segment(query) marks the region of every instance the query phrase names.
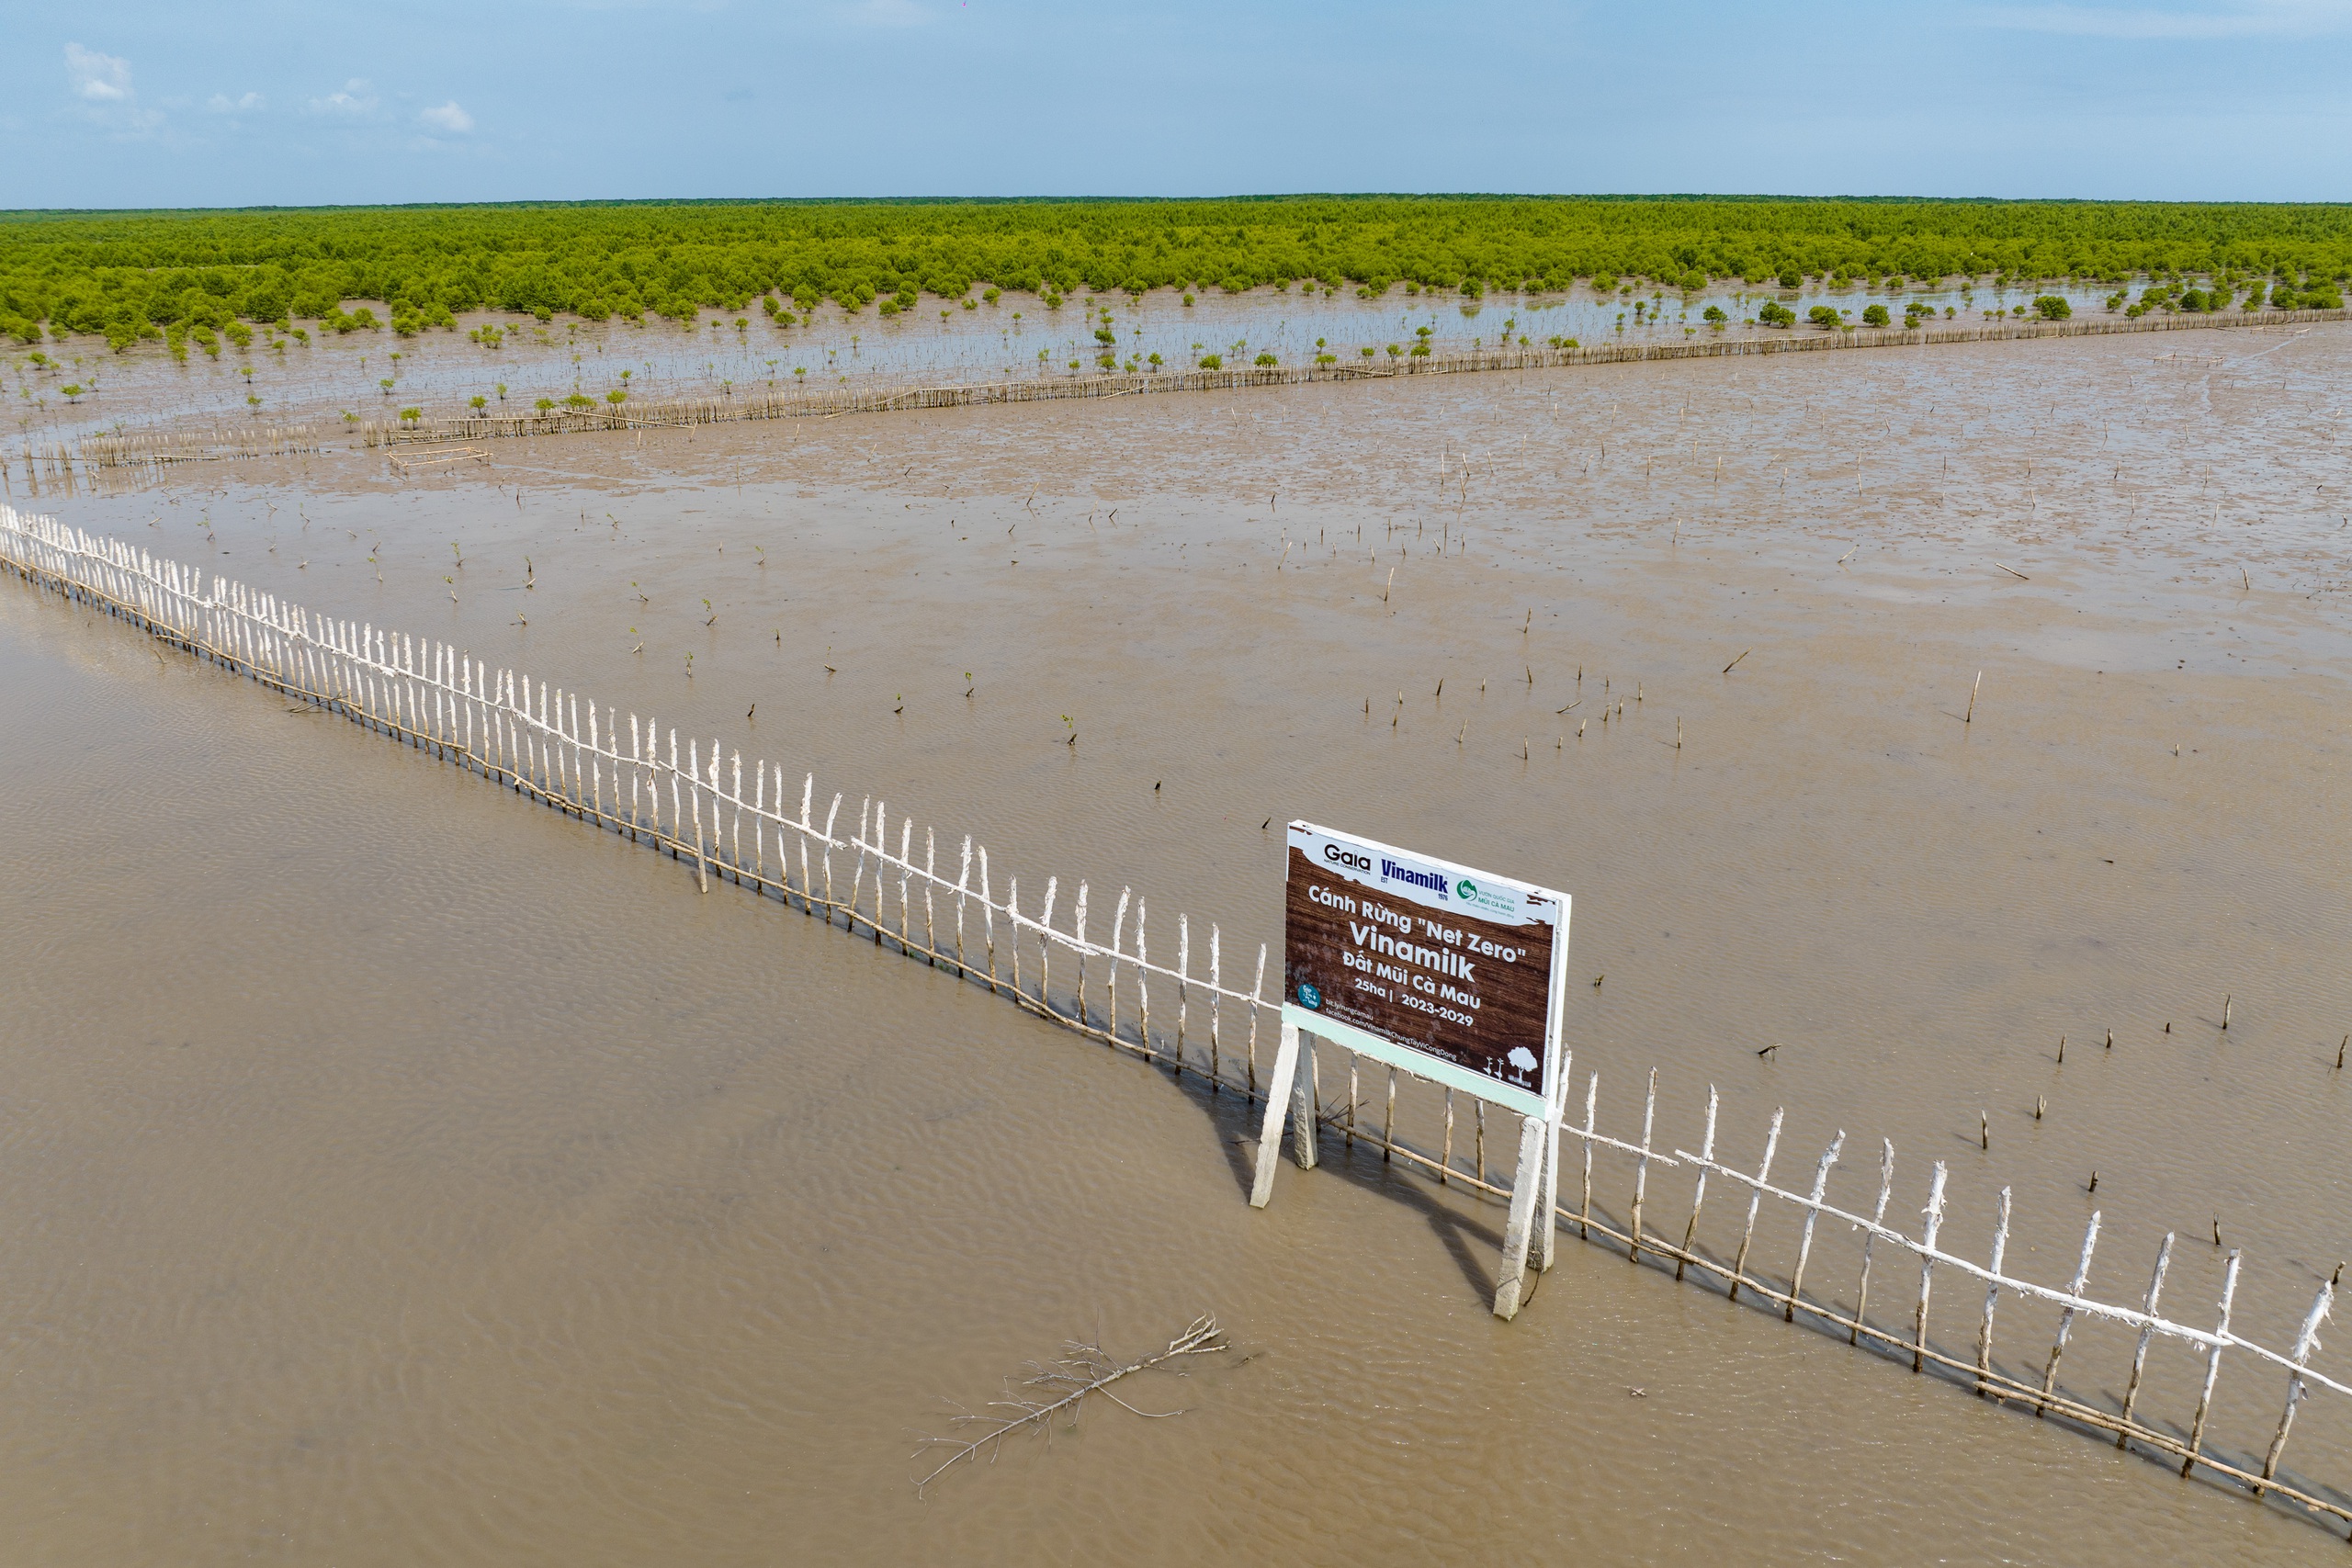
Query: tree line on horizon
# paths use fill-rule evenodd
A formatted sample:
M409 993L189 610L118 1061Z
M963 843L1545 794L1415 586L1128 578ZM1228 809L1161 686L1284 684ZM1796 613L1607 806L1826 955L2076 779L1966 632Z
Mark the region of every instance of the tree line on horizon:
M0 214L0 329L28 344L50 333L105 334L119 352L141 340L303 317L343 330L380 324L341 309L355 299L389 304L396 331L449 325L460 310L690 321L703 310L739 311L762 296L808 310L827 299L850 310L911 309L922 295L960 301L978 288L1032 292L1054 307L1064 294L1306 287L1327 290L1566 291L1581 281L1614 290L1621 279L1688 291L1734 278L1747 285L1993 277L1999 282L2227 275L2271 279L2272 299L2335 296L2352 270L2352 206L1871 199L1310 197L1206 200L682 202Z

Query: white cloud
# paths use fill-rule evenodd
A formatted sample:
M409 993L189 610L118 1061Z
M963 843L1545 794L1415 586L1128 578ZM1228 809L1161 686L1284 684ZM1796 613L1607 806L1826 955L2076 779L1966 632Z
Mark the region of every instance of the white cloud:
M419 121L429 129L454 135L467 133L473 130L475 121L470 115L453 100L442 105L423 109L418 116Z
M221 114L251 113L260 110L264 106L264 99L259 93L249 91L233 99L224 94L215 94L205 106L212 112Z
M348 80L341 89L323 97L310 99L309 107L312 112L360 118L373 113L379 103L368 79L356 77Z
M77 96L100 104L126 102L132 96L130 64L126 60L90 51L73 41L64 46L65 66Z
M2235 0L2222 5L2198 4L2168 7L2145 6L2118 7L2056 4L1984 8L1973 13L1977 25L2004 29L2124 39L2211 39L2239 38L2312 38L2352 31L2352 0Z

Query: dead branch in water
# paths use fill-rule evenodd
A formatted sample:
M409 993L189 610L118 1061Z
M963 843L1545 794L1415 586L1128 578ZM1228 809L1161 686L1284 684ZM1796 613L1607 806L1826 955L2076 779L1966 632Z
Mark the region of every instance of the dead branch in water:
M1074 1417L1086 1396L1098 1392L1132 1413L1149 1419L1166 1418L1183 1412L1144 1412L1108 1391L1110 1383L1183 1357L1219 1352L1228 1348L1212 1314L1197 1316L1163 1351L1128 1365L1118 1365L1098 1346L1073 1341L1066 1342L1067 1356L1048 1363L1028 1363L1030 1373L1020 1387L1063 1392L1055 1399L1010 1397L990 1402L985 1413L965 1413L954 1417L954 1425L985 1427L986 1430L974 1438L932 1438L920 1441L915 1457L942 1446L952 1450L944 1461L915 1483L919 1494L955 1463L976 1457L986 1448L993 1463L996 1448L1007 1437L1026 1427L1050 1431L1049 1421L1067 1408Z

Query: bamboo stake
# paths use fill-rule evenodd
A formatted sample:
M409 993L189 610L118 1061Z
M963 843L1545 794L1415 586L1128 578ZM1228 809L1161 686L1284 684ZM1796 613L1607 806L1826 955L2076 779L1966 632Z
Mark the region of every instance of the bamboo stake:
M910 858L911 841L911 818L901 818L901 840L898 858L900 873L899 882L900 899L898 941L901 953L910 953L910 939L909 884L913 871ZM1053 885L1050 878L1046 916L1050 928ZM1044 978L1041 967L1041 1000L1044 988Z
M958 878L956 886L956 958L958 978L967 977L970 972L966 963L965 914L973 859L973 844L970 835L966 834L963 840Z
M2292 1354L2295 1370L2290 1376L2287 1399L2276 1431L2271 1440L2261 1471L2261 1481L2253 1487L2255 1496L2259 1498L2275 1476L2299 1404L2307 1393L2302 1370L2318 1346L2318 1329L2330 1312L2335 1288L2334 1279L2321 1285L2298 1335Z
M1638 1261L1641 1246L1642 1230L1641 1218L1654 1125L1657 1080L1657 1070L1653 1067L1649 1073L1645 1110L1641 1153L1636 1162L1636 1180L1629 1219L1628 1261Z
M1052 912L1057 890L1057 876L1050 876L1043 907L1039 938L1040 953L1039 983L1036 998L1041 1009L1051 1012L1049 983L1050 939L1052 932Z
M1824 1153L1816 1168L1804 1225L1799 1254L1784 1314L1784 1321L1792 1322L1794 1311L1800 1295L1829 1170L1834 1167L1841 1151L1845 1132L1840 1128Z
M1250 1033L1247 1047L1248 1055L1247 1081L1249 1093L1254 1097L1257 1090L1257 1031L1259 1011L1265 1005L1262 1001L1262 987L1267 953L1266 945L1261 942L1258 954L1256 973L1253 982L1250 1012Z
M765 763L755 763L755 792L752 805L755 838L753 875L755 886L764 889L766 882L764 860L765 794L767 772ZM592 743L594 739L594 715L592 704L591 716ZM738 793L740 797L740 756L738 757ZM601 790L598 803L600 818L602 814ZM778 848L781 853L783 841L780 836Z
M1077 1021L1081 1030L1088 1028L1090 1021L1086 993L1086 923L1088 908L1088 884L1082 879L1074 907L1073 928L1077 941L1076 958L1077 970L1076 993Z
M1119 967L1124 921L1128 905L1130 890L1124 886L1114 913L1114 923L1111 947L1111 971L1108 985L1109 1017L1107 1032L1115 1041L1118 1026L1118 1003L1117 999Z
M1009 877L1006 908L1012 965L1011 985L1012 995L1016 1001L1023 1000L1022 977L1022 953L1020 931L1021 918L1018 909L1018 877Z
M1729 1300L1736 1302L1745 1278L1744 1267L1749 1253L1763 1187L1768 1180L1784 1116L1783 1110L1776 1108L1770 1123L1767 1141L1755 1182L1750 1190L1750 1199L1741 1241L1736 1255L1729 1289Z
M1932 1280L1933 1252L1943 1214L1947 1172L1943 1162L1938 1162L1934 1165L1928 1205L1925 1212L1927 1223L1922 1240L1920 1292L1915 1325L1913 1368L1915 1373L1920 1371L1927 1343L1927 1328Z
M695 756L695 741L690 738L689 748L689 790L693 809L693 824L699 890L706 895L709 890L708 864L705 851L700 802L701 784L698 762ZM714 814L717 808L716 793L714 787Z
M2059 1361L2067 1342L2076 1311L2071 1304L2064 1308L2043 1379L2042 1398L2036 1405L2037 1417L2043 1415L2050 1396L2054 1390ZM2100 1214L2096 1210L2088 1221L2076 1269L2068 1290L2070 1295L2081 1297L2085 1289L2100 1224Z
M1691 1253L1706 1190L1707 1169L1702 1164L1697 1170L1692 1205L1680 1253L1677 1259L1675 1278L1679 1282L1683 1279L1686 1266ZM1712 1161L1713 1157L1713 1144L1717 1122L1718 1097L1715 1085L1709 1086L1708 1107L1701 1156L1702 1161Z
M808 835L812 824L813 773L804 774L804 789L798 822L799 829L798 852L803 913L808 912L813 890L808 861ZM959 902L959 962L961 957L960 932L960 906ZM829 817L826 836L830 839L831 821ZM967 839L967 860L969 843Z
M673 726L669 735L667 772L669 776L671 810L669 842L673 860L680 857L679 835L684 824L678 787L679 772L676 750L676 733ZM528 700L528 682L524 685L526 707Z
M843 796L837 791L831 805L822 837L821 868L825 890L826 923L830 926L831 917L836 908L831 856L835 840L833 837L835 822ZM982 895L984 905L986 900L986 851L981 851L982 876ZM994 991L992 948L991 943L990 990Z
M1138 1000L1139 1037L1145 1055L1153 1055L1148 1022L1148 969L1145 932L1148 901L1139 898L1137 904L1136 952L1136 955Z
M1189 995L1189 915L1180 911L1179 923L1179 1010L1174 1043L1171 1055L1177 1077L1181 1078L1183 1071Z
M1444 1092L1444 1121L1439 1179L1441 1184L1447 1184L1452 1172L1451 1161L1453 1141L1454 1121L1454 1091L1449 1086Z
M2174 1233L2167 1232L2164 1239L2143 1302L2143 1311L2150 1320L2142 1326L2120 1416L2117 1448L2124 1448L2128 1442L2130 1423L2155 1325L2154 1320L2173 1247Z
M1390 1163L1394 1134L1394 1120L1398 1071L1392 1066L1386 1071L1386 1089L1382 1129L1382 1160L1384 1164Z
M1981 1394L1986 1392L1986 1381L1990 1369L1990 1352L1995 1314L2000 1285L1999 1280L2011 1216L2011 1190L2006 1185L2001 1190L1996 1228L1992 1246L1988 1272L1996 1278L1988 1283L1981 1324L1977 1357L1977 1392Z
M1213 1095L1222 1091L1220 1024L1221 1021L1220 939L1218 927L1213 922L1211 928L1210 949L1209 997L1211 1015L1210 1027L1210 1063L1209 1077Z
M1876 1229L1865 1230L1857 1303L1854 1316L1855 1326L1849 1332L1849 1345L1859 1345L1860 1324L1866 1320L1872 1249L1876 1237ZM1882 1179L1871 1219L1873 1227L1883 1224L1891 1192L1894 1153L1891 1140L1883 1139Z
M1589 1240L1590 1233L1593 1145L1591 1139L1596 1127L1598 1072L1593 1068L1589 1077L1586 1109L1587 1116L1582 1143L1582 1191L1579 1213L1579 1236Z
M2215 1338L2208 1349L2206 1372L2188 1437L2181 1473L2184 1478L2189 1475L2200 1457L2203 1433L2217 1379L2220 1356L2228 1337L2233 1301L2240 1272L2241 1252L2233 1248L2227 1254Z

